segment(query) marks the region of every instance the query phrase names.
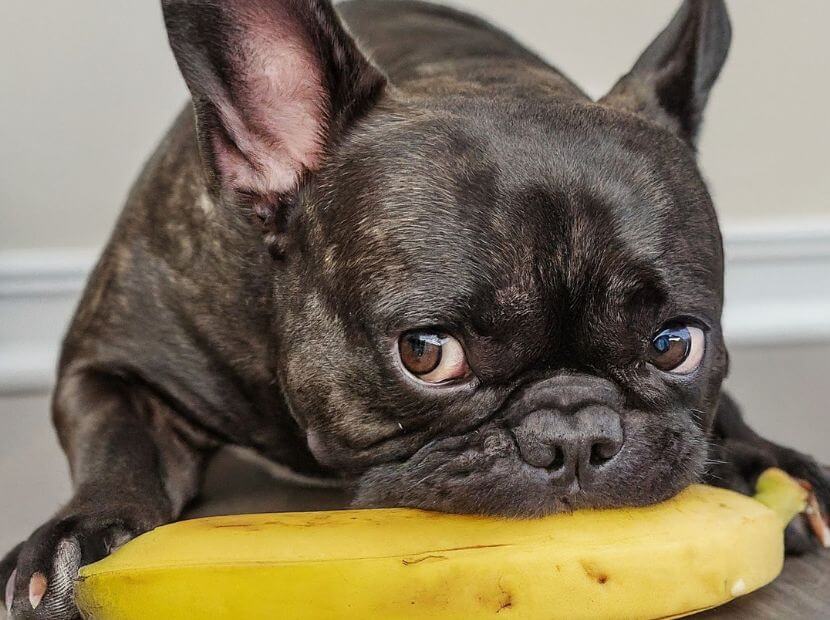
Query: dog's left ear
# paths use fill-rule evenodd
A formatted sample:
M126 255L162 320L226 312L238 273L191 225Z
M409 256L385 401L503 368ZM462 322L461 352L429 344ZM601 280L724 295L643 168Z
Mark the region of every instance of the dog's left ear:
M641 55L630 72L622 78L600 102L641 114L667 127L693 146L695 141L709 93L725 61L731 40L731 27L724 0L685 0L670 23Z

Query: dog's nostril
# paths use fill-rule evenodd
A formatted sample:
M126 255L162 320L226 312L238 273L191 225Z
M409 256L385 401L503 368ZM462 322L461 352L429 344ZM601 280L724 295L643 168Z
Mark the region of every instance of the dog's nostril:
M593 443L591 447L589 461L592 466L599 466L611 460L619 451L619 447L615 442L602 441Z
M559 470L564 466L565 460L565 453L563 449L559 446L555 446L553 459L547 469L555 470Z

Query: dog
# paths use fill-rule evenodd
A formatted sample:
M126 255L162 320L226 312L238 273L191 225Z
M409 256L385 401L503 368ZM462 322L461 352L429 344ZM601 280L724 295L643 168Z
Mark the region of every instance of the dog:
M64 342L53 401L54 423L70 464L75 495L55 516L9 554L0 567L11 617L75 618L71 584L78 568L147 530L176 519L197 494L206 462L223 445L243 446L303 477L350 487L356 506L407 506L443 511L516 516L659 502L700 480L748 493L761 470L774 464L811 483L825 508L830 500L829 480L813 459L755 435L721 387L729 365L720 321L723 298L722 242L713 204L696 164L695 143L707 98L727 56L732 29L722 0L689 0L607 95L594 102L561 73L492 25L459 11L416 1L357 0L334 7L326 0L161 0L170 43L192 98L140 175L89 283ZM804 550L814 543L798 523L787 532L789 550Z

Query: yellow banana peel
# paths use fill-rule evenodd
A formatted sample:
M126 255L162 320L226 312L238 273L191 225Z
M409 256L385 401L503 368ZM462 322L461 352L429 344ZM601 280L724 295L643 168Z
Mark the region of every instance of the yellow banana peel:
M662 504L640 508L580 511L532 520L517 520L433 513L409 509L354 510L213 517L173 523L139 537L104 559L81 569L75 598L85 618L95 620L333 618L385 619L404 618L457 619L496 618L664 618L681 616L724 603L769 583L781 572L783 557L783 526L805 506L807 492L786 474L777 470L764 473L759 482L757 500L714 487L695 485Z

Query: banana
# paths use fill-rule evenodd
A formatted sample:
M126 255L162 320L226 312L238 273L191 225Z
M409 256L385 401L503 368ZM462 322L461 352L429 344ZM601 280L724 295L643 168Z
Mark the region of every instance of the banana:
M133 540L107 558L82 568L76 586L76 602L87 620L322 618L392 619L397 618L657 618L678 617L718 605L763 586L780 574L783 558L783 527L806 503L806 490L779 470L764 473L759 483L759 501L715 487L693 485L669 501L649 507L609 510L586 510L528 521L433 513L410 509L385 509L211 517L166 525Z

